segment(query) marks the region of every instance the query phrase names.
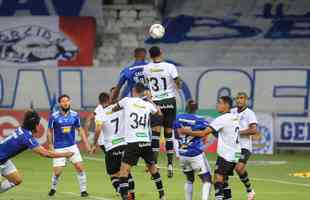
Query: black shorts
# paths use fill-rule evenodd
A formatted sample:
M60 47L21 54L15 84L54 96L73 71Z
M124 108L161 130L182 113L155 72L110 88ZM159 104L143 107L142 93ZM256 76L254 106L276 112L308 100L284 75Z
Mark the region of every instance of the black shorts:
M240 164L241 163L247 164L247 162L250 158L251 156L251 152L247 149L243 149L245 148L241 149L241 156L239 160Z
M115 173L119 172L121 165L122 158L124 153L125 146L123 145L124 146L119 146L110 150L105 152L105 158L106 170L109 175L115 174ZM100 147L102 148L100 149L105 150L103 146Z
M163 114L162 116L152 116L151 119L151 127L159 126L163 126L165 128L173 128L173 123L176 117L176 112L177 108L176 103L176 98L168 98L170 99L166 99L158 101L154 101L154 103L160 107Z
M225 176L233 176L234 172L234 169L236 165L237 164L233 162L229 162L224 159L225 158L219 157L218 157L216 161L215 172L217 174L219 174Z
M132 166L138 165L137 164L138 162L140 157L143 158L146 163L151 165L155 164L154 155L152 150L151 143L143 142L138 142L136 143L128 143L125 148L124 153L124 157L123 155L122 162L123 162Z

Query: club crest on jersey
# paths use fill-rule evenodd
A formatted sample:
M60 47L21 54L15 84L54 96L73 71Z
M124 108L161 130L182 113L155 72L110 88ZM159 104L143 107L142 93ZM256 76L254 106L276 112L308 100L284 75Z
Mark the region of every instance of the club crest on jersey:
M133 107L141 109L145 109L146 107L142 105L137 104L133 104Z
M24 26L20 26L4 30L0 30L0 59L7 62L16 63L27 63L43 61L52 60L63 60L65 61L72 60L78 52L77 46L60 32L55 32L44 27L35 25L26 25Z

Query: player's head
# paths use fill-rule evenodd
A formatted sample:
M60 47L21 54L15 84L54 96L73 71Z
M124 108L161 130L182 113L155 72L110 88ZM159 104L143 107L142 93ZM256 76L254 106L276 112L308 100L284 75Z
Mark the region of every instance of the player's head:
M221 113L231 112L230 111L231 107L232 109L233 102L232 98L228 96L221 96L223 97L219 97L217 104L217 111Z
M98 99L99 99L99 103L104 106L107 106L111 104L111 98L109 94L105 92L101 92L103 93L100 93Z
M22 128L26 129L32 132L36 132L37 130L37 126L39 125L40 121L40 117L36 111L34 110L29 110L25 112L22 125Z
M69 95L64 94L60 96L59 95L58 102L60 107L62 111L66 113L70 110L71 106L71 99Z
M147 52L145 48L143 48L139 47L135 49L134 52L134 56L136 60L145 60Z
M239 92L236 97L236 104L239 109L241 109L247 107L248 103L248 95L244 92Z
M197 102L193 100L189 100L186 105L186 112L189 113L196 113L196 112L198 109L198 104Z
M133 96L138 97L142 97L144 95L145 87L143 83L137 83L133 88Z
M150 56L152 60L158 59L161 58L162 53L161 49L157 46L154 46L150 48L149 51Z

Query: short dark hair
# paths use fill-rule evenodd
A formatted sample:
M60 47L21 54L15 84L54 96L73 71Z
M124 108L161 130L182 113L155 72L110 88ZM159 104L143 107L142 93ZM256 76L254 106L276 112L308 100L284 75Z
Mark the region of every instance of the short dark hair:
M137 47L134 51L134 55L136 56L141 53L145 53L146 55L147 52L145 48L138 47L138 49Z
M98 99L99 99L99 103L104 104L102 103L107 103L109 101L110 97L111 96L107 93L105 92L101 92L103 93L100 93Z
M26 129L30 131L36 132L36 127L40 122L40 117L38 113L34 110L27 110L24 114L24 118L22 124L22 128Z
M65 94L64 94L58 97L58 103L60 103L63 98L66 98L71 99L69 95Z
M145 87L143 83L136 83L134 86L134 90L139 94L141 94L145 91Z
M194 100L189 100L186 105L186 112L189 113L195 113L198 109L198 103Z
M161 55L161 51L159 47L158 46L154 46L149 49L149 53L151 58L159 57Z
M218 98L221 99L223 102L228 104L231 109L233 105L233 101L231 97L227 96L222 96Z

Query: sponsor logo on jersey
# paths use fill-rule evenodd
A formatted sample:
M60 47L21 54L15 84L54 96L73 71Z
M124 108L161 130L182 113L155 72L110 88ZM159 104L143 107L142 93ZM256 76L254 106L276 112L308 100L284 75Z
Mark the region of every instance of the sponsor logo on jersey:
M66 38L64 34L60 32L55 32L44 27L39 26L35 25L27 25L23 26L20 26L0 31L0 59L7 62L16 63L26 63L43 61L54 60L61 60L68 61L73 59L78 52L78 48L73 42Z
M155 73L165 71L163 69L155 68L151 68L150 71Z
M133 103L133 107L141 109L145 109L146 107L144 105L140 105L135 103L134 105Z
M71 126L66 126L62 127L62 132L65 133L65 134L70 132L71 130Z
M113 111L108 111L104 114L108 115L112 115L113 113Z

